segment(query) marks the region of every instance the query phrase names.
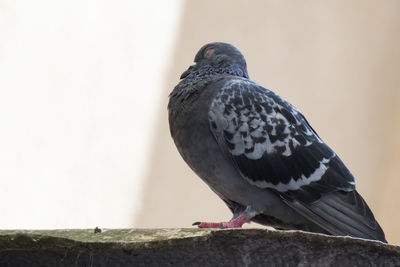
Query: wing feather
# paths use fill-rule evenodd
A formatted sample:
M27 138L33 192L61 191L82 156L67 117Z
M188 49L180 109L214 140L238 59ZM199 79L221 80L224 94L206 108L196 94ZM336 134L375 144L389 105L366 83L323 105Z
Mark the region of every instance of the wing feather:
M299 111L290 104L269 90L257 84L246 79L235 78L229 81L221 88L213 100L209 112L210 128L220 146L232 160L238 170L249 183L262 188L271 188L281 192L286 192L292 190L297 190L304 186L320 180L331 165L335 165L336 155L318 136ZM341 188L354 189L354 179L344 165L340 167L346 172L340 183ZM333 182L333 190L338 182Z
M371 239L377 239L385 242L384 234L364 200L355 190L355 179L337 155L323 142L300 112L290 104L269 90L257 84L246 79L236 78L229 81L218 91L211 104L209 113L210 129L222 150L231 160L244 179L251 184L262 188L271 189L279 195L285 203L308 219L332 234L356 236Z

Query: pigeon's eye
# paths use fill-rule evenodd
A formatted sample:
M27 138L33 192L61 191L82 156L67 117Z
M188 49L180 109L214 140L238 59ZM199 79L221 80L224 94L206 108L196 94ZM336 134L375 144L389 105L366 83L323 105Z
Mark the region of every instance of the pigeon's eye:
M203 56L204 54L204 58L208 58L207 59L212 57L213 56L215 51L214 52L214 48L210 47L206 49L205 50Z

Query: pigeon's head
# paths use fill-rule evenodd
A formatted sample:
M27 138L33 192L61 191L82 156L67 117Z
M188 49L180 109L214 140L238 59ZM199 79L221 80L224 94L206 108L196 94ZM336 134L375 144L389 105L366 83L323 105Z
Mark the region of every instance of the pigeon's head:
M192 73L200 75L211 74L226 74L249 78L247 71L247 67L246 62L244 57L239 50L232 45L227 43L219 42L214 42L205 45L199 50L195 57L194 62L180 77L182 79L186 77Z

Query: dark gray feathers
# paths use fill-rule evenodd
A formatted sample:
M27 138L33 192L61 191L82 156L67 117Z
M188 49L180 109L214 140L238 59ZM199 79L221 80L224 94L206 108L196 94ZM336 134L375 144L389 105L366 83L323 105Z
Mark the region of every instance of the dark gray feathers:
M300 112L292 105L274 93L249 79L245 59L239 51L231 45L223 43L211 43L202 47L195 57L195 64L182 74L182 79L170 95L169 110L170 130L179 151L189 165L225 202L235 215L252 206L257 213L253 220L285 229L292 227L301 222L299 229L380 240L386 242L384 234L365 201L356 191L354 177L330 147L323 142ZM221 160L220 165L215 159ZM272 208L269 203L275 203Z

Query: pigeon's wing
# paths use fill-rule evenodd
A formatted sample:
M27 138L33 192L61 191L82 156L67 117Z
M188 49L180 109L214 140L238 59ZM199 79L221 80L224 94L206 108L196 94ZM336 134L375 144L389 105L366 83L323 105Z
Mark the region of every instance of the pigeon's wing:
M222 150L231 160L244 179L252 185L262 188L270 188L279 194L285 203L316 224L333 234L359 236L367 238L379 239L369 232L379 232L383 233L365 202L355 190L355 179L339 158L318 136L300 112L290 104L269 90L246 79L236 78L228 80L215 96L210 106L209 115L210 129Z
M226 153L233 159L234 163L242 175L249 183L262 188L271 188L281 192L295 191L302 190L304 186L309 185L313 182L318 182L319 189L325 191L339 190L349 191L353 190L355 185L354 178L335 154L316 134L301 114L294 107L271 91L245 79L236 78L227 81L214 98L210 107L209 114L210 128L222 149ZM310 203L320 198L319 194L314 195L310 192L305 192L301 201ZM333 166L332 174L320 181L330 166Z

